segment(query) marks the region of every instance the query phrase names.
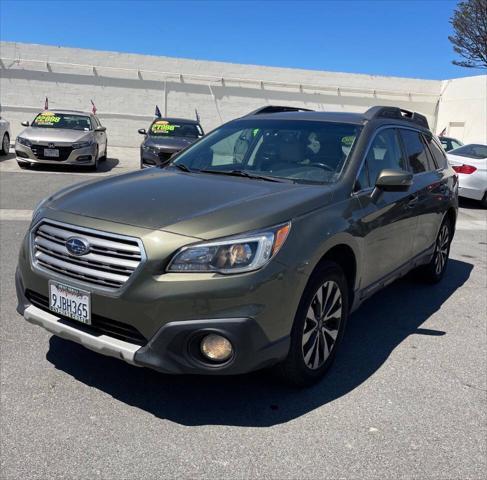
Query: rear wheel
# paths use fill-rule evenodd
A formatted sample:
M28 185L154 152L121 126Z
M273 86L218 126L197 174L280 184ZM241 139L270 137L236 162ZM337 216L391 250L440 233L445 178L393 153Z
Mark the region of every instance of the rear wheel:
M480 203L483 208L487 208L487 193L486 191L483 198L480 202Z
M449 219L445 219L442 224L438 233L435 245L435 248L433 256L429 264L423 266L418 269L419 279L428 283L438 283L442 278L446 270L449 256L450 247L452 236L452 227Z
M289 352L287 357L279 367L282 374L287 382L295 386L307 386L311 385L320 379L330 367L334 359L344 331L348 315L348 286L342 269L336 264L332 262L325 262L313 275L302 297L295 319L291 335L291 343Z
M2 155L6 155L9 153L10 147L10 139L8 133L5 133L2 139L2 143L0 149L0 154Z

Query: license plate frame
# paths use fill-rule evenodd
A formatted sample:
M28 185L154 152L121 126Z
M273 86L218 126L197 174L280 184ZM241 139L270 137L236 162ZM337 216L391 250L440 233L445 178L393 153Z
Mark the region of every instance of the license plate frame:
M44 156L46 157L55 158L59 158L59 149L53 148L44 148Z
M87 291L66 284L51 280L48 285L49 289L49 307L50 311L87 325L91 325L91 293Z

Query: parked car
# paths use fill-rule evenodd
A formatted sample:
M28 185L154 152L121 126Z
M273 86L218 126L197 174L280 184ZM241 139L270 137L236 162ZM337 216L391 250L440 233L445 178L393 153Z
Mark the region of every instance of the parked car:
M425 116L391 107L374 107L364 114L298 111L263 108L251 115L226 123L188 148L164 169L147 169L83 185L70 186L42 201L36 210L20 251L16 280L20 312L27 321L98 352L138 365L173 374L238 374L273 365L295 385L308 385L319 379L331 365L344 334L348 314L377 291L415 268L424 282L439 282L445 273L457 215L457 178L436 138L431 134Z
M40 112L30 125L27 121L21 124L27 128L20 133L16 140L15 149L18 165L23 168L36 164L67 165L85 166L96 170L100 161L106 160L107 154L107 142L106 127L102 126L97 116L91 113L71 110L53 110Z
M165 165L169 163L171 157L175 154L193 143L204 135L203 129L198 121L186 119L174 118L156 118L152 123L148 131L139 128L138 132L146 137L140 146L140 164L141 168L152 167L158 165Z
M459 176L459 196L480 201L483 207L487 207L487 144L479 143L468 144L453 150L448 153L448 159L450 164Z
M463 143L456 139L451 137L440 136L439 139L444 150L448 152L454 149L461 147Z
M0 117L0 137L1 141L0 150L0 155L8 155L10 148L10 140L11 136L10 129L10 123L6 120Z

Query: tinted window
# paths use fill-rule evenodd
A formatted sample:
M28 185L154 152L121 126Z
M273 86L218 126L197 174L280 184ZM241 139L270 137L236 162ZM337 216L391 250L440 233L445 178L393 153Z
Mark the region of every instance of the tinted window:
M448 162L447 164L447 159L442 148L441 149L435 141L434 141L432 137L426 137L425 138L431 153L433 155L437 168L447 168Z
M212 170L220 173L229 172L236 169L254 174L285 178L298 182L315 183L325 183L334 182L338 179L360 130L357 125L309 121L261 120L250 119L230 123L219 128L180 155L175 163L181 163L194 170Z
M362 169L357 180L356 190L358 190L374 186L379 173L384 169L394 169L407 170L406 165L399 142L397 131L394 129L387 129L378 133L375 137L369 149Z
M410 165L412 169L413 173L420 173L436 169L436 165L433 165L428 155L425 143L422 139L422 135L418 132L410 130L401 130L401 134L404 142Z

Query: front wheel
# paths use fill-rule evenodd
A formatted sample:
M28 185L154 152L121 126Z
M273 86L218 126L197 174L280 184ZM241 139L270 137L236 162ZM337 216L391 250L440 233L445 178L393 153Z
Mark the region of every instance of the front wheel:
M2 143L0 149L0 154L2 155L6 155L9 153L10 147L10 139L8 133L5 133L2 139Z
M326 262L313 274L301 300L295 319L291 334L291 343L288 356L280 366L281 373L287 382L295 386L303 387L311 385L320 379L330 367L332 363L344 332L348 314L348 285L342 269L336 264L332 262Z
M452 236L452 227L449 219L445 219L442 224L438 233L435 245L434 255L429 263L418 269L419 279L428 283L438 283L443 277L447 267Z

